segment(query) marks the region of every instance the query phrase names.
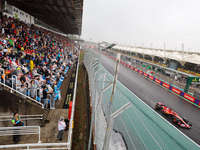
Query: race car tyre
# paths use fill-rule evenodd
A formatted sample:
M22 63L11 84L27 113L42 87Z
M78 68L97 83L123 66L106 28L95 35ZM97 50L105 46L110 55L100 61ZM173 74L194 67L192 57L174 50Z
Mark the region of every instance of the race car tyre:
M179 121L179 119L175 117L173 118L173 122L177 124Z
M155 109L158 110L162 107L159 105L155 105Z

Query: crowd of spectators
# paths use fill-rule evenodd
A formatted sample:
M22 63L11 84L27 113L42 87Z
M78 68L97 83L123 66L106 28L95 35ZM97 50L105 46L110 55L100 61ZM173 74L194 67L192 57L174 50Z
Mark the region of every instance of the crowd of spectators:
M13 18L5 16L2 16L0 22L0 27L1 31L0 36L0 62L1 82L5 80L5 84L9 86L14 88L22 93L22 94L27 95L39 101L42 101L44 106L48 101L47 94L51 94L54 100L60 99L61 97L59 88L57 86L59 79L66 76L66 68L71 66L76 60L78 56L78 45L68 38L54 33L34 25L23 22L18 19Z

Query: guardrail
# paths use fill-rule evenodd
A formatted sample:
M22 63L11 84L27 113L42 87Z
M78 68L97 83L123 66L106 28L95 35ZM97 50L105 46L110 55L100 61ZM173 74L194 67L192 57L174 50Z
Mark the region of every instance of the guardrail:
M38 134L39 136L38 144L39 143L41 143L40 136L40 126L23 126L17 127L17 126L15 127L0 127L0 136L4 136L15 135L25 135Z
M42 110L43 108L44 110L43 105L42 103L37 101L38 100L35 100L32 98L26 95L25 95L22 93L12 88L7 85L4 84L0 82L0 84L4 86L5 87L6 87L11 91L13 91L28 99L29 99L34 102L42 106Z
M72 140L74 123L74 115L75 111L74 113L75 109L76 97L77 86L78 72L79 68L78 70L79 66L80 52L79 53L79 57L78 62L76 68L77 66L76 72L75 85L74 90L74 94L72 102L72 110L70 119L69 124L68 140L69 146L69 150L71 149Z
M35 148L33 149L35 150L36 149L40 149L40 150L44 148L42 148L41 147L44 147L45 150L51 149L55 150L56 149L69 149L69 143L30 143L28 144L21 144L5 145L0 145L0 149L15 148L26 148L28 150L34 150L30 147L40 147L39 148ZM46 148L47 147L49 147L50 146L55 148ZM66 146L63 148L61 148L61 146ZM57 146L58 146L58 148L54 147Z
M20 115L20 117L23 121L26 120L42 120L43 118L43 114L39 115ZM0 116L0 122L11 121L11 118L14 116Z

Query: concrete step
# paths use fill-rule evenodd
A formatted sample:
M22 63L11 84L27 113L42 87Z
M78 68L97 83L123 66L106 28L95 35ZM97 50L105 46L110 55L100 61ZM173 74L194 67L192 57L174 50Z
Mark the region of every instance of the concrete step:
M49 123L50 122L55 111L55 109L50 109L52 110L49 109L44 112L45 123Z

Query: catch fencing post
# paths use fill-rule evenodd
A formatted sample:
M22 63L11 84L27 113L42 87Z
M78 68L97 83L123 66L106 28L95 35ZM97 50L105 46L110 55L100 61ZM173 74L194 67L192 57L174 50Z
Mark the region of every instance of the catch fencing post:
M115 74L114 76L113 87L110 100L109 108L107 118L107 129L111 126L111 122L109 122L113 120L110 120L111 112L111 108L113 103L113 99L115 92L117 80L119 67L120 57L122 55L118 54L117 56L117 60ZM107 138L109 137L108 136L109 134L107 130L106 133L105 137L106 137L104 141L104 146L102 147L106 147L103 149L107 150L108 149L104 149L107 148L107 144L106 146L108 140L111 140Z
M115 118L125 111L127 109L132 105L129 101L128 103L119 109L110 116L109 125L106 132L105 141L104 143L103 150L108 150L109 149L110 139L113 127L114 118Z

